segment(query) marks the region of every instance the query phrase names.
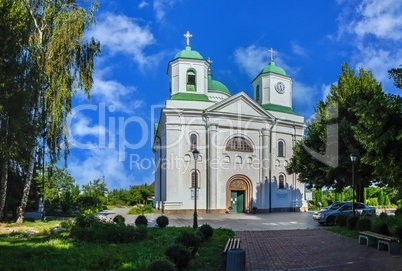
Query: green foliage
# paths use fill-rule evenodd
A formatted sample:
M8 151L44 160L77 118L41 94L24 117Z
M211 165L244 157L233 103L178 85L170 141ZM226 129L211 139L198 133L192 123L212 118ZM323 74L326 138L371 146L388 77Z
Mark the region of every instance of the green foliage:
M363 217L358 220L357 226L356 228L360 231L371 231L371 219L364 217Z
M211 238L213 234L213 228L208 224L203 224L199 229L199 231L203 234L204 238L205 239L207 240Z
M336 217L335 221L336 225L337 225L341 227L345 227L347 224L348 216L344 215L340 215Z
M175 266L172 262L165 258L161 258L156 260L155 260L151 263L149 267L149 271L175 271Z
M347 222L348 228L352 230L356 228L359 220L361 218L357 215L353 215L348 217Z
M128 213L129 214L135 214L133 215L142 214L149 214L154 213L154 208L150 205L145 205L141 206L136 206L130 209Z
M125 224L125 219L124 217L120 215L116 215L113 219L113 223L114 222L118 224Z
M93 211L89 210L83 210L77 214L75 219L76 221L76 225L82 228L88 227L93 224L98 223L100 220Z
M315 114L306 130L307 136L296 144L294 148L294 154L286 168L288 173L299 173L299 180L306 183L308 188L316 187L317 188L326 187L341 191L352 184L351 176L352 176L351 164L349 156L353 151L359 159L354 166L359 185L356 194L357 201L364 201L363 188L371 185L372 180L378 180L383 184L393 184L393 187L397 187L396 178L401 171L395 161L400 161L400 149L402 149L402 140L397 134L402 123L400 98L394 97L388 97L370 71L359 69L358 73L348 65L344 63L336 85L333 85L325 100L320 102L316 105ZM320 159L317 159L310 154L314 151ZM390 179L389 172L391 167L393 171ZM381 150L381 144L388 146ZM393 123L396 128L389 130ZM383 108L390 108L390 113ZM382 178L377 178L381 173Z
M148 225L148 220L144 215L140 215L136 218L135 223L135 224L138 228L138 226L143 226L147 227Z
M152 262L163 257L166 249L182 231L188 231L189 227L168 227L163 230L153 227L151 228L145 228L147 234L145 239L129 243L120 243L117 245L113 243L101 242L81 242L76 239L66 237L52 236L52 238L43 238L43 236L36 236L30 239L2 238L1 248L2 266L13 267L14 270L29 270L33 271L52 270L57 266L57 270L134 270L149 271L149 267ZM214 230L214 234L211 240L202 244L195 258L190 263L187 270L196 271L211 271L224 270L222 250L228 239L234 236L233 230L219 228ZM60 223L60 221L50 221L46 223L39 221L32 223L25 223L28 227L38 226L48 228ZM41 228L37 228L38 231L43 232ZM48 256L44 257L44 251Z
M400 207L398 207L395 211L395 216L399 216L397 217L402 216L402 208Z
M368 204L366 205L373 206L377 206L379 205L378 200L377 198L369 198L366 203Z
M166 249L165 254L176 266L178 270L182 270L187 267L189 266L189 264L193 257L192 253L182 245L180 244L172 244Z
M194 255L198 250L200 245L201 245L202 241L201 237L195 232L189 232L185 231L187 232L183 232L175 239L175 243L180 244L189 249L191 249L191 253Z
M97 243L128 243L143 240L146 238L146 227L141 227L137 228L119 223L117 224L105 222L98 222L92 224L87 227L74 226L71 231L71 236L76 239L82 241Z
M159 216L156 220L156 222L159 228L165 228L168 224L169 226L169 221L168 217L167 217L163 215Z

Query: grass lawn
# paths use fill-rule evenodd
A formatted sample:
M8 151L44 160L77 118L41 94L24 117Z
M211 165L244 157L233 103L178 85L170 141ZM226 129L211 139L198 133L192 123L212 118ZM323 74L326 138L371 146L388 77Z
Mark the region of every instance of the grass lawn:
M60 271L67 270L132 270L145 271L148 264L159 257L164 257L165 250L182 231L194 231L189 227L148 228L146 240L125 244L113 244L107 243L99 244L79 242L75 241L66 234L58 235L48 235L49 229L59 222L43 222L37 221L35 222L26 222L23 226L40 229L41 234L29 238L25 237L8 235L0 235L0 251L1 259L0 270L27 270L31 271L38 270L56 270ZM234 236L234 231L227 229L214 229L212 239L204 241L188 269L194 271L215 271L224 270L223 263L224 257L222 252L228 238ZM12 228L11 224L7 227Z

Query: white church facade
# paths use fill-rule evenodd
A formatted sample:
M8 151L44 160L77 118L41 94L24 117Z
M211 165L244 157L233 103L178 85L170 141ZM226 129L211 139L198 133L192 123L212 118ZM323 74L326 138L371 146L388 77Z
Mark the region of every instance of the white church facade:
M156 126L153 144L156 164L155 175L155 206L165 213L190 213L194 212L195 194L198 213L250 212L256 208L257 212L298 211L307 209L305 185L298 181L296 174L287 174L285 167L292 156L292 148L304 135L304 117L292 112L292 81L283 69L275 65L271 55L271 60L252 81L253 97L249 97L246 93L242 92L232 95L224 84L211 78L210 61L204 59L197 51L191 49L189 41L191 36L188 32L184 35L187 39L186 48L175 55L168 65L168 75L170 79L170 96L161 112L159 122ZM196 149L199 154L196 162L193 153Z

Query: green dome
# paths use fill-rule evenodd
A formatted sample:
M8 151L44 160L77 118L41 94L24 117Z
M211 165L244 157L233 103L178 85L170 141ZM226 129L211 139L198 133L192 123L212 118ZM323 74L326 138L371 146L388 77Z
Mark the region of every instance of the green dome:
M222 83L216 80L214 80L213 81L211 73L210 75L209 73L208 78L208 90L213 90L225 93L230 95L230 92L228 88Z
M260 74L269 73L274 73L286 76L286 72L281 68L275 65L275 62L271 61L268 65L266 65L260 73Z
M176 54L174 59L181 58L193 59L197 59L204 60L202 56L201 56L199 52L191 50L191 48L190 46L186 46L186 49L181 51Z

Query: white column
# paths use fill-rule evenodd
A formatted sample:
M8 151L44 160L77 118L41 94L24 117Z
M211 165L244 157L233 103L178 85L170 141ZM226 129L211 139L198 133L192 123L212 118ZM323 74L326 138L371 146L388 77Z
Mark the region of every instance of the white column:
M216 210L217 206L218 198L218 170L219 166L217 154L218 146L217 134L218 128L218 124L210 124L209 129L210 140L209 142L210 164L209 163L210 183L210 209L212 210Z

